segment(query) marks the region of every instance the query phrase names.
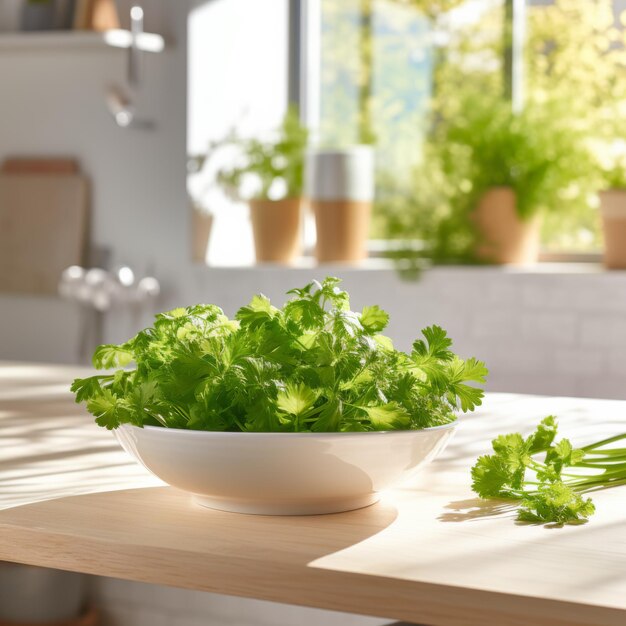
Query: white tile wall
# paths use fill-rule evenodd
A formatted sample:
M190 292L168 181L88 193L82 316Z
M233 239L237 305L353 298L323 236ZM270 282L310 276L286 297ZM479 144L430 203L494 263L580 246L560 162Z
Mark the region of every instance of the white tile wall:
M407 350L423 326L436 323L446 328L453 339L455 348L461 355L478 357L486 362L490 370L487 390L626 399L626 347L626 271L606 272L594 265L545 265L533 269L517 270L488 267L443 267L426 271L418 281L402 281L392 269L381 268L366 270L330 266L311 269L252 268L244 269L195 267L177 302L209 301L220 303L230 315L254 292L262 292L281 304L287 289L330 274L342 277L356 308L377 302L392 315L388 333L398 348Z

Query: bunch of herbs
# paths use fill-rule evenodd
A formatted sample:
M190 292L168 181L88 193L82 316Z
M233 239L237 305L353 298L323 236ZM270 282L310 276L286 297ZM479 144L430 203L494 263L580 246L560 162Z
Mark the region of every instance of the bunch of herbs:
M458 410L469 411L481 403L483 391L471 383L484 383L487 371L483 363L473 358L462 360L451 351L451 341L444 330L436 325L425 328L410 353L395 350L390 339L381 334L388 322L388 314L377 306L366 306L359 312L351 311L348 293L339 288L340 279L330 277L290 291L291 299L279 310L264 295L257 295L230 320L216 305L196 305L157 315L153 325L122 345L102 345L94 352L93 363L96 368L117 371L75 380L72 386L77 402L84 402L100 426L113 429L124 423L212 431L289 432L366 431L425 428L454 422Z

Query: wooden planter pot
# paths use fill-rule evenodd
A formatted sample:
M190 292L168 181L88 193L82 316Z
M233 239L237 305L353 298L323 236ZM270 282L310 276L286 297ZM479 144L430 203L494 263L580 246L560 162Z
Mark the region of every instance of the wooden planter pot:
M540 239L541 215L536 215L526 220L520 220L516 210L516 199L514 191L507 187L496 187L487 191L479 202L474 215L480 239L477 252L479 258L485 261L498 264L526 265L536 263L539 255Z
M602 219L604 239L604 266L610 269L626 269L626 190L617 189L600 192L600 207Z
M366 259L368 254L367 245L371 216L372 203L367 201L345 200L316 200L311 202L312 209L315 215L317 238L316 247L316 256L318 261L322 263L331 262L340 262L357 263Z
M301 208L302 202L300 198L288 198L281 200L253 200L249 201L256 257L257 262L270 262L286 264L292 264L301 253L302 229L302 223Z

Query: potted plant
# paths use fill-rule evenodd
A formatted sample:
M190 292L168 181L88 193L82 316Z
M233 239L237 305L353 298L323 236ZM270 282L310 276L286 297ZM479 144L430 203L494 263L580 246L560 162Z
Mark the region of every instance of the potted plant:
M595 151L599 167L602 188L598 195L599 199L604 241L604 266L610 269L626 269L626 142L618 138L609 145L604 144Z
M274 140L248 139L232 139L232 143L238 145L240 152L238 161L234 166L220 169L217 179L234 197L248 199L257 262L291 263L300 255L302 234L302 202L304 159L308 138L308 130L301 125L297 110L292 107L287 112Z
M513 112L509 102L502 100L494 102L467 100L457 117L444 125L440 137L443 168L448 174L458 176L456 201L467 207L469 219L476 235L475 254L479 260L501 264L529 264L538 260L541 221L546 212L564 210L571 188L589 172L589 155L581 135L554 105L528 106L520 113Z

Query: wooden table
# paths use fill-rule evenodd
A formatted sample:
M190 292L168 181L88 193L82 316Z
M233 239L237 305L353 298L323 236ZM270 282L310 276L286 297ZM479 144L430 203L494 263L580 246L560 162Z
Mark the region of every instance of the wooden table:
M487 451L489 439L501 432L528 431L539 418L553 412L559 416L563 431L577 443L625 430L626 402L490 394L482 410L467 418L444 455L409 485L387 494L381 503L362 510L326 516L280 518L230 514L197 507L186 494L164 486L123 453L110 433L98 428L68 394L68 381L85 371L61 367L2 364L0 376L0 559L115 577L444 626L493 625L527 626L626 625L626 487L594 493L597 513L587 525L558 528L515 524L513 513L501 505L479 502L470 491L469 468L476 456Z

